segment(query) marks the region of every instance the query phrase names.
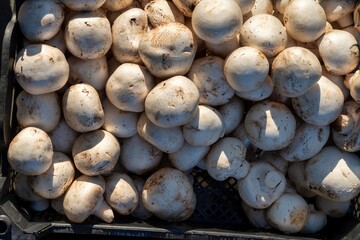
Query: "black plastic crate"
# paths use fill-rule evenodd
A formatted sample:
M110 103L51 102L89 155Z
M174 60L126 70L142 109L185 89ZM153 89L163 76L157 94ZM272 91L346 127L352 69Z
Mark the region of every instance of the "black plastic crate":
M265 232L252 227L247 220L241 208L241 201L236 188L236 182L233 178L223 182L214 181L205 171L196 168L192 173L194 180L194 187L197 197L197 206L195 212L188 220L178 223L163 221L153 217L143 222L130 216L124 217L117 214L114 223L107 224L92 216L82 224L74 224L67 221L66 217L59 214L50 208L43 212L34 212L12 192L11 185L14 173L9 169L6 156L8 145L18 130L14 115L14 100L19 88L15 81L14 74L12 68L16 54L20 50L22 37L16 21L16 12L23 0L2 0L0 4L2 11L1 29L0 36L2 40L1 57L0 100L0 129L1 133L0 142L1 153L0 158L1 167L0 184L0 239L87 239L91 238L102 239L156 239L160 238L177 239L305 239L360 239L360 225L357 219L360 214L360 203L359 199L354 199L351 210L345 217L338 219L329 218L327 226L320 233L308 235L285 235L275 230Z

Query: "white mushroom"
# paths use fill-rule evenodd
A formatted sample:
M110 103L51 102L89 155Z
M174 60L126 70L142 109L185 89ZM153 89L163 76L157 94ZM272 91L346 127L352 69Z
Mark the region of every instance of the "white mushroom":
M104 130L95 130L87 133L83 133L77 137L73 145L72 154L76 168L82 173L89 176L94 176L104 174L109 174L114 168L119 158L120 154L120 145L116 137L110 133Z
M139 121L138 119L137 126L138 134L144 139L159 149L164 152L170 153L178 151L184 143L184 136L182 132L182 127L162 128L157 126L151 122L144 112L140 116Z
M255 0L255 2L253 6L250 11L246 14L243 14L243 16L244 22L248 20L250 17L261 14L273 14L274 11L273 0Z
M333 29L335 30L328 31L317 41L320 55L322 59L327 70L331 73L338 75L344 75L349 73L357 67L359 63L359 47L357 42L354 36L348 32L343 30Z
M192 13L196 5L199 1L200 0L173 0L173 2L179 10L183 15L190 18L192 17ZM147 0L142 0L145 1Z
M30 94L23 90L19 94L16 99L16 108L17 106L16 114L16 118L19 123L22 127L30 127L30 126L39 128L47 132L51 131L56 128L60 120L61 113L60 100L58 94L54 92L43 94L36 95Z
M304 0L302 1L289 1L285 8L283 17L286 30L292 38L298 41L305 42L310 42L314 41L320 37L325 31L326 23L326 15L324 9L316 1L310 0Z
M71 16L66 25L64 33L65 35L64 39L68 50L75 56L82 59L93 59L98 58L104 56L109 50L111 46L112 42L112 36L110 23L106 16L101 11L97 10L98 11L77 12Z
M248 174L250 167L249 162L245 159L247 150L245 146L241 141L236 138L230 137L224 137L212 145L206 157L206 167L207 171L211 177L218 181L223 181L231 177L238 179L244 178Z
M139 49L138 49L141 59L150 72L156 77L161 78L169 78L176 75L185 75L189 70L194 59L197 47L195 44L195 40L192 33L189 28L182 24L175 22L161 25L145 33L144 34L139 44Z
M302 95L292 98L292 105L297 115L304 121L310 124L317 126L324 126L334 121L341 112L344 102L344 97L342 92L338 86L328 79L323 76L315 83L314 83L308 91Z
M243 22L242 12L240 7L235 1L231 0L225 0L227 1L219 0L202 0L196 5L192 14L192 25L196 34L202 39L208 42L216 44L230 39L236 36L242 26Z
M108 176L106 177L105 194L105 198L111 207L116 210L119 214L124 215L129 215L137 208L139 200L139 194L135 184L133 180L126 174L122 173L113 172Z
M271 101L263 101L255 104L250 108L245 117L245 128L249 138L252 143L257 147L261 149L266 151L277 150L284 148L290 144L295 135L296 125L296 121L294 116L290 110L283 104Z
M223 121L225 129L225 135L230 133L239 125L245 114L245 105L243 100L235 96L229 102L222 105L217 108L217 109L223 117Z
M209 55L215 55L220 57L225 58L232 52L238 48L240 47L240 34L237 34L236 36L228 40L224 41L220 43L216 43L216 44L209 42L204 42L206 47L206 49Z
M130 172L138 175L142 175L153 170L159 165L161 160L163 156L163 152L156 147L152 145L137 134L122 141L120 156L119 160L125 169Z
M95 88L88 84L83 83L79 83L71 86L66 90L63 96L62 103L62 107L64 118L69 126L76 131L81 132L87 132L92 131L98 129L103 125L104 121L104 113L102 105L100 99L99 95Z
M105 191L105 179L101 176L90 176L82 175L75 179L65 194L63 204L64 212L67 218L72 222L77 223L81 223L85 221L89 216L93 214L108 223L112 222L114 218L114 214L111 208L105 200L103 195Z
M300 195L291 193L284 193L281 197L272 204L266 211L266 215L267 219L271 226L285 233L296 233L301 231L304 227L306 223L307 219L309 215L309 208L307 203Z
M259 14L253 16L246 20L244 24L241 28L240 35L240 41L243 46L248 46L253 47L259 50L268 57L272 57L275 56L285 48L287 41L287 36L286 31L280 20L272 15L268 14Z
M256 209L248 205L243 201L242 204L242 208L250 224L256 228L263 229L270 229L271 227L266 218L265 211L264 209Z
M277 169L269 163L263 162L252 162L251 165L250 170L246 176L238 181L238 191L241 198L246 204L254 208L259 209L263 209L267 208L282 195L285 189L286 184L286 180L284 175Z
M219 57L215 56L204 56L206 57L196 59L193 63L188 73L187 72L187 77L194 82L200 93L200 97L199 104L205 104L211 106L218 106L227 103L234 96L234 91L231 87L226 80L224 73L224 60Z
M350 200L344 201L336 201L321 197L322 196L316 196L315 199L315 205L318 209L322 211L328 216L334 218L340 218L345 216L348 212L351 206L351 202Z
M66 83L69 76L69 65L62 51L54 47L43 44L33 44L27 46L20 50L17 56L14 68L15 76L17 81L24 90L31 94L43 94L56 91L62 88Z
M54 210L60 214L65 215L64 209L63 207L63 203L65 195L66 194L64 194L59 197L50 200L50 205Z
M184 16L179 10L173 2L169 0L154 0L145 5L144 9L147 14L149 21L153 27L157 27L157 26L171 22L178 22L184 24L185 21Z
M190 144L196 146L208 146L216 142L220 138L224 136L225 130L223 118L221 114L215 109L209 106L203 105L199 105L195 115L191 121L183 126L183 132L185 140Z
M42 197L46 199L53 199L59 197L64 194L69 187L73 181L75 177L75 167L72 160L66 155L60 152L54 152L52 163L49 169L45 172L39 175L33 176L28 176L28 183L35 193Z
M350 152L356 152L360 150L360 140L359 136L360 126L360 120L358 112L360 107L360 105L354 101L349 100L344 103L344 106L341 113L337 118L331 125L332 133L332 138L336 146L342 150Z
M360 103L360 70L357 70L355 73L346 75L344 80L343 83L346 87L352 98L354 100L358 103Z
M291 162L307 160L315 155L324 147L328 140L330 135L330 128L328 125L322 126L316 126L309 124L303 121L298 127L295 134L294 138L290 144L286 147L280 150L280 155L286 160Z
M239 92L237 91L234 93L239 97L246 100L253 101L259 101L264 100L271 96L272 93L274 88L273 81L270 76L266 76L265 81L261 83L261 85L257 88L254 90L246 91L242 92L244 91Z
M327 223L327 218L326 214L322 211L316 210L313 204L309 204L309 215L306 222L304 227L301 231L301 233L309 234L310 233L316 233L323 229Z
M347 0L343 1L333 0L318 0L319 3L325 11L327 20L331 23L335 21L339 24L342 28L353 24L354 23L353 18L353 12L355 9L356 1L354 0Z
M307 161L305 168L305 174L311 190L317 194L323 197L331 200L342 201L350 200L359 194L360 190L360 158L356 154L343 151L334 146L326 146L319 153Z
M75 11L93 11L98 9L104 4L106 0L60 0L60 2L66 6L68 8Z
M197 165L200 161L202 159L206 156L210 149L210 146L193 146L185 142L183 146L177 151L168 155L169 161L173 167L185 172L190 170Z
M142 178L138 176L133 176L132 178L140 196L139 195L139 199L138 204L136 208L131 214L133 216L140 219L144 220L150 218L153 214L146 209L143 204L141 195L145 184L145 180Z
M175 127L183 125L191 121L197 112L200 96L197 86L189 78L182 76L174 76L159 83L152 89L150 91L146 97L145 102L145 112L148 118L156 125L160 127L167 128Z
M104 4L101 6L105 9L109 11L119 11L124 9L128 7L132 4L134 0L120 0L122 1L116 0L106 0Z
M152 76L146 68L137 64L131 63L124 63L119 66L108 79L106 85L106 94L111 103L118 108L124 111L140 112L144 111L144 105L145 99L148 94L155 84Z
M7 155L8 161L13 170L26 175L32 176L41 174L47 171L51 167L54 152L51 140L47 133L42 130L38 128L32 127L28 127L21 130L12 140L9 145Z
M135 112L123 111L115 107L108 99L104 99L102 102L104 113L104 123L102 127L105 130L111 133L115 136L119 138L127 138L132 136L137 133L137 121L140 115L140 114Z
M308 180L307 182L305 171L306 161L302 161L300 162L294 162L290 163L288 169L287 173L289 181L292 183L297 192L298 193L302 196L308 198L314 197L317 195L310 189L309 184Z
M340 88L344 96L344 100L346 100L349 98L350 94L348 87L346 85L348 80L346 80L346 76L350 75L353 76L352 74L344 75L336 75L332 73L329 72L324 65L322 66L323 72L322 70L322 75L326 77L330 80Z
M105 56L94 59L81 59L74 56L70 56L67 60L69 64L70 68L70 72L69 81L72 84L82 83L86 83L94 87L98 91L104 90L106 82L109 76L108 71L107 60Z
M50 132L48 134L51 139L54 151L60 152L71 155L72 147L73 144L75 140L79 133L70 127L69 126L63 118L61 118L59 123L58 124L55 129L54 129Z
M182 221L189 217L194 210L194 208L196 201L196 196L186 174L178 170L171 168L161 168L161 169L152 174L146 181L142 193L142 200L146 209L151 212L157 217L164 220L173 221Z
M275 167L281 172L285 175L288 170L289 162L282 157L280 155L277 151L263 151L265 152L261 152L258 158L259 158L259 161L262 161L267 162L274 166Z
M243 15L244 15L251 11L254 6L254 5L256 1L254 0L235 0L235 1L240 7Z
M63 9L60 4L55 1L41 0L25 0L21 5L17 14L19 26L21 31L25 37L32 41L41 41L51 39L58 32L61 27L62 23L64 19L64 13Z
M145 11L139 8L133 8L126 11L117 17L112 25L112 37L113 41L112 48L112 52L115 58L121 63L126 63L124 62L140 64L142 63L138 50L140 41L143 36L148 28L148 17Z
M244 92L254 90L258 88L265 80L268 75L269 69L269 64L267 59L265 55L259 50L255 48L251 47L241 47L231 53L226 59L224 65L224 73L227 81L234 90L240 92Z
M274 82L275 86L279 92L285 96L290 97L294 97L299 96L303 94L310 89L312 85L318 81L322 75L322 69L321 64L317 57L309 50L305 48L301 47L291 47L286 49L277 55L273 62L272 67L272 71L271 75Z

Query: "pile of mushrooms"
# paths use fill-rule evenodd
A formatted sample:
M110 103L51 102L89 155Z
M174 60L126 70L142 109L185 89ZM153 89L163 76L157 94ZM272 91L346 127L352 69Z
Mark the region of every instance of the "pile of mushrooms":
M92 214L108 223L114 222L115 215L131 215L143 220L153 216L166 221L184 221L192 215L198 200L188 173L199 166L217 181L236 180L241 203L246 216L254 227L264 229L276 229L286 234L318 232L325 226L328 218L343 217L349 209L350 201L360 193L360 130L359 11L356 1L272 0L129 0L125 1L103 0L92 1L74 0L49 1L45 0L25 0L18 12L19 27L24 37L24 46L17 54L14 69L16 80L23 90L16 97L16 118L21 128L8 147L8 162L17 175L13 182L14 192L22 199L31 203L32 209L41 212L50 206L73 222L82 224Z

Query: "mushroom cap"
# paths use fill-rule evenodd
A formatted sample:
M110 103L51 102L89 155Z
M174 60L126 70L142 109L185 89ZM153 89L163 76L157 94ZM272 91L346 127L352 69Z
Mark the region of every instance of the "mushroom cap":
M110 173L114 168L119 158L120 154L120 145L116 137L110 133L104 130L95 130L87 133L83 133L77 137L73 145L72 154L76 168L82 173L89 176L93 176Z
M172 1L162 0L159 0L155 1L151 1L147 4L145 5L144 9L147 14L149 21L153 27L157 27L163 24L165 24L171 22L178 22L182 24L184 24L185 18L184 20L184 16Z
M135 210L138 205L139 199L139 194L135 184L133 180L126 174L122 173L113 172L108 176L106 177L105 198L109 205L116 210L119 214L124 215L129 215Z
M350 200L359 194L360 190L360 159L356 154L343 151L334 146L326 146L319 153L306 162L305 171L306 178L309 183L310 189L319 195L330 200L343 201Z
M326 23L326 15L324 9L316 1L310 0L304 0L302 1L290 1L285 8L283 17L284 23L286 30L292 38L301 42L310 42L314 41L320 37L325 31Z
M106 17L101 11L95 10L96 11L77 12L71 16L67 23L65 27L64 36L65 41L67 48L71 54L79 58L84 59L93 59L105 56L111 47L112 43L112 39L111 26L109 21Z
M13 181L12 186L15 193L20 199L27 201L34 202L43 200L43 198L36 194L33 190L29 185L28 182L28 178L29 176L19 173L17 173Z
M251 225L257 228L262 229L270 229L271 227L266 219L265 212L265 210L263 209L257 209L253 208L245 203L246 202L242 201L242 208L245 214Z
M190 18L192 17L192 13L196 5L199 1L200 0L173 0L173 2L175 5L183 15Z
M55 1L41 0L27 0L22 3L19 9L18 15L18 21L20 29L26 38L32 41L41 41L51 39L60 30L62 23L64 19L64 12L60 4Z
M245 114L245 105L243 100L242 99L235 96L229 102L222 105L217 108L217 109L223 117L223 121L225 129L225 135L230 133L239 125Z
M143 204L141 195L142 193L143 188L145 184L145 180L142 178L138 176L133 176L132 178L137 189L139 194L139 201L136 209L130 214L137 218L142 219L146 219L150 218L153 214L146 209Z
M60 120L61 115L61 111L60 100L58 94L54 92L44 94L40 94L36 95L30 94L23 90L19 94L16 99L16 108L17 106L16 114L16 118L19 124L23 127L36 127L41 129L47 132L51 131L56 128Z
M183 126L183 132L185 140L190 144L196 146L208 146L216 142L219 138L224 136L225 130L222 115L215 109L209 106L203 105L199 105L198 110L195 115L193 119L188 123Z
M286 184L286 180L284 175L277 169L269 163L263 162L252 162L251 165L250 170L246 176L238 181L238 191L241 198L246 204L254 208L259 209L264 209L268 207L282 195L285 189Z
M122 1L116 0L106 0L104 4L101 6L105 9L109 11L118 11L123 10L130 6L133 2L135 0L120 0Z
M275 86L282 95L289 97L294 97L299 96L303 94L310 89L312 85L318 81L322 75L322 69L321 64L317 57L309 50L305 48L301 47L294 46L294 47L287 48L277 55L274 60L272 66L271 76L274 82Z
M279 170L285 175L288 170L289 162L279 155L278 151L263 151L259 156L259 160L267 162L271 164Z
M332 30L328 31L317 41L320 55L322 59L327 70L331 73L338 75L343 75L347 74L351 72L358 66L359 62L359 47L357 41L354 36L350 33L346 31L337 29Z
M243 22L242 12L240 7L235 1L211 0L203 0L198 2L193 11L192 16L192 25L195 32L200 38L206 41L213 43L220 43L224 41L228 40L236 36L242 26Z
M93 11L101 7L106 1L107 0L60 0L63 5L64 3L64 5L72 10L77 11Z
M307 92L300 96L292 98L292 105L297 115L304 121L310 124L317 126L324 126L334 121L341 112L344 102L344 97L340 88L326 77L322 76Z
M322 211L316 210L313 204L309 204L309 206L310 212L304 227L301 231L301 233L305 233L307 234L312 233L316 233L320 231L327 223L327 218L326 214Z
M54 153L52 143L50 138L47 133L40 129L35 127L28 127L23 129L18 133L16 135L10 143L7 155L9 163L13 170L28 176L38 175L43 173L47 171L50 167L52 163Z
M50 136L54 151L61 152L66 154L71 155L71 154L73 143L79 134L67 124L64 118L61 118L58 124L55 129L48 133L49 137Z
M253 16L246 20L240 31L240 39L242 46L248 46L253 47L261 51L265 56L270 57L275 56L283 50L284 50L287 42L287 36L286 31L280 20L274 16L270 14L259 14Z
M265 80L268 75L269 71L269 63L265 55L259 50L255 48L244 46L246 47L241 47L232 52L226 59L224 65L224 73L227 81L234 90L240 92L245 92L257 89Z
M106 94L111 103L118 108L124 111L139 112L144 111L144 105L146 97L152 88L155 86L153 76L149 73L148 69L144 67L137 64L131 63L124 63L119 66L110 76L106 84Z
M329 22L333 22L338 20L346 15L351 13L353 12L355 8L356 2L355 0L347 0L343 1L333 0L318 0L319 4L321 5L324 10L326 14L326 17Z
M150 91L146 97L145 102L145 112L148 118L156 125L160 127L167 128L175 127L183 125L191 121L195 115L198 109L198 105L200 97L199 90L193 81L183 76L175 76L163 81L162 81L153 88Z
M91 176L81 175L73 181L68 190L65 194L63 205L65 214L67 218L71 221L76 223L80 223L84 221L92 214L93 214L98 203L98 201L102 199L105 189L105 179L101 176Z
M69 187L73 181L75 177L75 167L72 160L66 155L60 152L54 152L52 164L49 169L45 172L39 175L33 176L28 176L28 183L35 193L42 197L46 199L53 199L59 197L64 194Z
M226 80L224 73L224 60L220 57L208 55L204 57L196 59L193 63L188 73L187 72L187 77L192 80L198 89L200 94L200 98L199 103L204 104L211 106L218 106L227 103L234 96L234 91Z
M172 221L183 220L184 215L194 202L195 194L186 174L178 170L171 168L161 168L161 169L152 174L146 181L142 193L142 200L145 208L159 218L165 220Z
M70 72L68 63L64 54L62 51L54 47L44 44L32 44L23 48L17 55L14 70L17 81L24 90L31 94L43 94L56 91L62 88L67 82Z
M272 93L274 88L273 81L270 76L266 76L265 81L263 81L259 87L254 90L247 91L241 92L236 91L235 94L239 97L246 100L251 101L260 101L265 99L269 97Z
M301 231L304 227L309 214L309 208L307 203L300 195L292 193L284 193L280 198L273 203L270 207L266 209L266 215L267 219L271 226L283 232L288 233L296 233Z
M309 182L307 181L305 171L306 161L303 161L299 162L294 162L290 163L288 168L287 175L290 182L292 183L296 190L301 196L309 198L317 196L316 195L316 193L315 193L311 190L309 186Z
M144 34L139 44L139 49L138 49L141 59L150 72L156 77L164 79L179 75L184 75L187 73L191 66L195 56L197 47L192 32L183 24L174 22L165 24L152 29Z
M248 135L250 141L257 147L261 149L266 151L277 150L281 149L289 145L295 135L296 125L296 121L294 116L292 113L284 104L272 101L262 101L254 104L249 110L245 118L245 128Z
M95 88L88 84L80 83L71 86L66 90L63 96L62 103L62 108L65 120L69 126L73 129L78 132L87 132L92 131L98 129L103 125L104 121L104 113L99 95Z
M144 174L151 171L159 165L161 160L163 156L163 152L159 149L148 142L142 138L136 133L133 137L127 138L122 141L121 147L121 151L119 160L124 168L128 171L135 174L140 175Z

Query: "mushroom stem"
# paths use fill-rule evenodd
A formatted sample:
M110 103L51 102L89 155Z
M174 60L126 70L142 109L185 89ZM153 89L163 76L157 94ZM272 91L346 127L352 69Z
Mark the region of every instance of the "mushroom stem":
M104 197L101 197L101 198L98 202L94 210L94 215L108 223L110 223L112 222L114 218L114 214L111 208L108 203L104 200Z
M354 20L353 15L354 14L350 13L337 20L337 22L341 28L344 28L350 26L354 24Z
M354 128L355 124L354 120L349 116L344 114L340 114L337 118L332 124L332 128L333 130L338 132L338 133L346 135L352 132L353 128Z
M266 186L272 189L276 188L280 183L281 183L282 179L281 175L276 171L269 171L265 173L265 175L264 182Z

